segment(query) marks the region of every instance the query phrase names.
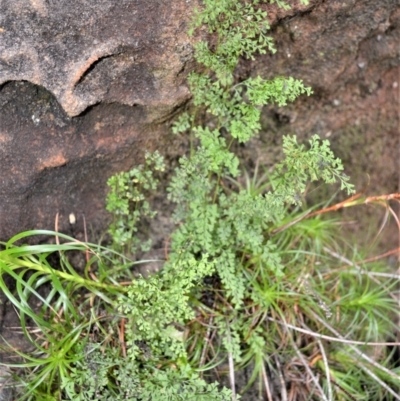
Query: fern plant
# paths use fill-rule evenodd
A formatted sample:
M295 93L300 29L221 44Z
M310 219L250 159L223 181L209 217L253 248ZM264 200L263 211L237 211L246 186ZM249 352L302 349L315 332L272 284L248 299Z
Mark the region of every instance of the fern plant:
M238 158L230 150L234 141L244 143L259 133L261 106L274 103L282 107L302 94L310 95L312 91L299 80L289 77L278 77L269 81L257 77L238 82L234 81L234 70L239 57L252 57L255 52L274 51L271 40L265 35L268 25L257 1L243 3L231 1L211 2L205 1L203 9L195 13L191 34L197 27L206 24L209 34L215 35L213 48L207 42L199 41L195 47L196 59L206 67L203 73L191 73L188 79L193 98L193 110L180 116L173 128L174 134L189 134L193 145L190 154L182 157L169 186L169 199L176 204L173 218L178 227L172 234L169 254L161 275L150 279L162 284L171 272L174 279L169 285L179 290L174 305L184 305L192 313L167 318L171 323L163 322L164 331L173 333L168 340L168 350L164 349L160 355L172 356L181 364L208 369L228 360L231 390L235 399L234 367L241 368L251 363L255 366L252 381L257 376L265 378L267 365L273 372L280 364L268 360L268 354L275 355L274 349L282 341L291 344L290 355L296 349L295 340L290 332L280 333L279 322L287 328L291 321L296 327L305 319L319 332L327 328L318 320L332 318L331 299L326 298L325 289L311 277L316 271L299 276L297 283L292 276L301 273L287 256L289 250L281 247L278 239L272 235L272 229L287 216L289 205L299 206L307 184L316 180L332 183L339 181L341 188L352 194L353 189L340 161L331 152L328 141L322 141L316 136L312 137L308 147L298 144L295 137L285 137L283 143L285 160L276 167L269 184L261 190L253 191L232 187L231 183L240 179L241 166ZM330 398L334 392L341 398L349 385L340 373L346 369L346 361L342 360L342 364L326 381ZM210 331L220 351L208 361ZM203 264L191 278L187 275L193 269L177 267L188 263ZM197 115L201 109L209 114L207 125L198 125ZM325 392L317 381L312 391L324 400ZM296 263L315 263L315 257L297 257ZM394 306L383 293L379 292L382 303L392 310ZM180 353L173 355L169 351L178 349L170 342L182 342L186 337L186 346L180 343ZM317 255L315 248L298 250L297 254ZM135 325L129 337L135 338L141 330ZM154 337L147 334L141 340L153 342ZM161 327L153 327L156 337L160 337ZM184 288L179 285L180 278L190 285ZM171 289L168 285L163 289L166 297ZM291 312L302 309L297 319ZM379 319L378 327L384 328L385 323ZM272 319L269 325L264 324L266 318ZM207 280L215 283L210 287L206 285ZM367 376L375 374L366 368ZM214 328L206 330L207 323ZM311 395L304 393L305 400ZM334 391L331 383L337 384Z

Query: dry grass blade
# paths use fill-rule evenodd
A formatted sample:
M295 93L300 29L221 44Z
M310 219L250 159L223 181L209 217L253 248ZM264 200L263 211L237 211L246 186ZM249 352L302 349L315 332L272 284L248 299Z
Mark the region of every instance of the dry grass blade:
M59 214L57 211L55 218L55 232L58 233L59 218ZM56 234L55 236L55 240L57 245L60 245L59 238Z
M310 212L306 212L306 213L293 220L288 223L277 228L271 231L270 235L272 236L282 232L283 231L287 229L301 221L309 217L311 213Z
M396 375L396 374L380 364L372 359L353 345L349 344L350 348L360 357L365 360L373 366L378 369L382 371L388 375L394 378L400 382L400 376ZM400 400L400 395L396 394L389 386L377 377L374 373L369 370L366 366L360 365L361 368L375 380L384 388L398 400ZM338 337L344 340L343 336L338 332L330 325L322 319L315 313L311 312L314 318L317 320Z
M213 316L211 316L209 322L209 323L206 334L204 340L204 344L201 355L199 366L200 368L204 365L207 352L210 342L210 338L212 327L213 320Z
M382 222L377 233L372 241L371 246L377 241L379 237L382 232L388 221L389 215L389 211L390 207L387 203L383 205L386 208L384 218L383 216Z
M266 319L279 324L287 328L309 335L318 339L324 339L330 341L342 343L352 345L357 345L380 346L396 346L400 345L400 342L365 342L352 340L348 340L342 337L339 338L325 335L311 331L311 330L302 329L298 327L285 322L281 322L275 319L270 317L266 317Z
M368 275L371 279L373 281L380 286L382 286L382 284L374 275L370 275L369 272L364 269L363 269L358 265L354 263L345 257L333 251L326 247L323 247L323 250L328 253L332 256L340 260L350 266L354 267L362 274ZM387 287L383 285L383 289L384 287L388 292L389 296L395 300L397 301L397 299L395 295L391 293L391 292Z
M289 328L286 328L288 336L289 336L292 346L294 349L298 357L302 363L313 382L315 386L315 387L319 392L321 399L325 401L329 401L326 397L320 384L319 383L317 378L312 371L308 363L299 349L295 343L288 329Z
M358 193L341 202L329 207L325 208L312 212L308 212L284 225L280 227L278 227L271 231L271 236L279 233L294 225L303 220L323 214L340 210L342 208L354 206L363 204L376 203L384 205L390 212L394 217L400 230L400 221L397 216L395 212L387 204L388 201L393 200L400 201L400 193L396 193L387 195L373 196L372 197L360 198L366 190L366 188ZM386 214L381 228L385 225L387 219ZM379 230L378 235L379 235L381 230Z
M395 274L379 272L373 272L354 270L348 270L347 272L351 274L358 274L367 275L371 277L383 277L393 279L400 280L400 274Z
M397 215L394 210L390 207L389 206L389 210L392 215L394 218L397 224L397 226L399 229L400 232L400 221Z
M307 218L326 213L333 211L336 211L342 208L347 207L356 206L356 205L373 203L384 204L386 207L386 202L393 200L400 200L400 193L367 197L363 199L359 199L366 189L341 202L330 207L322 209L318 211L308 214ZM395 217L397 221L399 220ZM399 226L400 228L400 221Z
M270 389L268 377L266 372L265 365L266 364L262 363L262 375L266 391L267 395L268 401L273 401L271 391Z
M386 257L392 255L396 254L400 254L400 246L396 248L379 255L365 259L359 262L360 263L367 263L375 261Z
M236 396L235 379L234 364L232 352L230 352L228 353L229 371L230 382L232 393L232 401L236 401L237 397Z
M229 351L228 354L229 374L230 383L232 394L232 401L236 401L237 398L236 395L235 377L234 364L233 355L231 351ZM230 334L229 323L230 322L226 321L226 325L227 329L226 333L228 337L228 341L230 345L232 342L231 336Z
M281 401L288 401L288 398L286 388L286 384L283 375L281 366L279 360L279 359L275 354L275 362L278 372L279 379L281 387Z
M322 342L318 339L317 338L317 343L321 352L322 358L324 363L325 369L326 378L328 390L328 397L329 401L333 401L333 395L331 383L330 371L328 362L324 347L323 346Z
M395 393L392 388L391 388L376 375L369 369L365 366L364 365L360 365L360 368L363 370L371 377L391 394L398 400L400 400L400 398L399 394ZM345 354L346 354L351 357L351 355L345 352Z

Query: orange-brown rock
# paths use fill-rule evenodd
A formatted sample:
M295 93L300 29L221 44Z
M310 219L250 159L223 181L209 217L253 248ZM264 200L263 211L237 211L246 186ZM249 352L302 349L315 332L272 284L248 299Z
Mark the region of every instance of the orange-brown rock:
M194 1L90 0L48 1L44 0L2 0L0 6L0 237L4 239L21 230L37 228L53 228L56 213L60 214L60 230L68 230L68 215L72 212L79 216L84 213L89 224L104 226L104 202L107 176L142 160L144 149L157 147L158 139L168 131L161 123L169 118L190 96L184 83L187 62L191 61L191 45L186 34L188 18Z

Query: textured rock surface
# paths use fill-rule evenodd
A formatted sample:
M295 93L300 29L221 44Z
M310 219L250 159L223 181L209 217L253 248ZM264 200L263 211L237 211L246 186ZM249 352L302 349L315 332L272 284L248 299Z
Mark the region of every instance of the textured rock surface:
M400 54L400 3L396 0L384 0L377 2L373 0L314 1L307 9L284 18L274 29L274 36L278 51L276 55L261 56L249 66L251 73L264 76L289 75L302 79L314 89L314 96L303 98L286 108L271 108L264 113L264 128L266 132L294 133L302 137L318 134L324 138L329 138L337 152L343 159L350 172L365 182L365 172L372 176L371 185L394 192L398 187L400 146L399 118Z
M74 212L78 218L74 233L82 231L82 212L90 226L104 227L105 219L104 204L106 179L115 171L125 169L142 160L143 149L169 146L166 121L190 97L183 80L191 66L191 45L185 33L187 21L194 2L183 0L160 1L126 0L0 0L0 239L25 229L53 227L56 213L60 213L60 230L69 231L68 214ZM297 133L302 139L316 133L331 140L334 147L358 182L365 182L365 172L370 174L373 194L398 191L399 163L399 124L398 117L400 78L399 74L400 12L398 0L311 0L309 6L300 6L293 0L293 10L278 13L275 6L265 6L270 13L278 54L258 57L254 62L243 62L237 72L242 77L259 74L263 76L290 75L301 78L314 89L315 96L301 99L287 108L268 108L263 115L263 132L259 140L249 146L249 150L270 164L278 158L282 134Z
M3 0L0 4L0 84L14 80L25 80L44 87L54 95L68 116L78 116L90 106L102 102L116 102L130 105L141 104L161 107L171 102L171 98L177 98L178 84L171 76L178 73L182 67L178 61L178 36L185 31L185 22L186 1L175 2L128 0L82 0L60 1L30 0Z
M372 195L399 192L400 174L400 6L399 0L331 0L327 1L313 0L309 6L293 10L285 15L274 15L278 20L272 32L278 50L276 54L261 56L251 63L243 63L240 73L270 77L278 75L289 75L302 79L315 90L313 96L299 99L287 108L267 108L263 115L263 133L258 141L252 144L251 153L267 163L280 159L280 145L283 134L296 134L303 140L317 134L324 138L329 139L336 154L343 160L346 170L359 191L369 183L367 194ZM345 214L363 222L364 228L358 232L376 234L385 210L369 206L346 210ZM385 236L385 248L398 246L398 230L394 223ZM397 211L395 201L393 207Z
M171 2L134 0L70 0L66 1L40 0L1 0L0 6L0 238L5 238L21 230L35 228L53 228L56 212L60 213L60 229L68 229L68 215L73 212L79 217L83 212L90 224L104 224L105 180L115 171L127 168L142 158L144 148L154 148L166 130L161 123L189 98L189 92L183 84L186 64L191 58L191 47L186 34L186 23L194 1L176 0Z

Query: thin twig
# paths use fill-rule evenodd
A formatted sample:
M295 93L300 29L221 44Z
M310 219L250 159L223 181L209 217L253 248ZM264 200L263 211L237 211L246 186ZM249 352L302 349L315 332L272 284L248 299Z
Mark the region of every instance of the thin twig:
M349 344L350 348L358 355L365 360L378 369L384 372L388 375L395 378L395 379L400 380L400 376L395 374L395 373L385 367L372 359L367 355L351 344ZM313 317L326 327L326 328L332 332L339 338L343 340L345 340L343 336L336 330L330 325L318 316L315 312L311 311ZM400 400L400 396L396 396L397 399ZM381 343L385 345L387 344L383 343ZM398 343L394 345L399 345Z
M347 273L352 274L361 274L370 276L381 277L390 278L398 280L400 280L400 274L396 274L379 272L373 272L354 270L348 270Z
M374 203L372 202L382 203L386 202L390 200L400 200L400 193L389 194L389 195L374 196L358 199L366 192L367 187L360 192L352 196L347 199L332 206L328 207L312 212L308 212L301 216L286 224L271 231L271 236L279 233L303 220L316 216L330 212L333 212L346 207L357 206L355 205ZM397 222L400 229L400 222L396 215L395 219Z
M311 217L325 213L338 210L345 207L349 207L362 204L366 204L374 202L382 203L380 202L386 202L390 200L395 200L400 199L400 193L397 193L386 195L375 196L367 197L364 199L359 199L361 195L365 192L366 188L364 190L341 202L330 207L319 210L308 215L307 218Z
M58 228L59 218L59 214L57 211L55 218L55 232L58 233ZM55 239L56 243L59 247L60 243L60 242L58 237L56 234Z
M277 234L287 229L310 216L311 212L306 212L306 213L285 224L271 231L270 234L272 236Z
M361 364L361 365L358 366L363 370L378 383L387 391L391 394L398 400L400 400L400 396L396 393L384 382L369 369L365 366ZM345 351L344 352L345 354L351 357L355 357Z
M286 388L286 384L284 379L280 363L278 358L276 354L274 357L276 366L278 371L278 374L281 386L281 401L286 401L288 400Z
M236 396L235 381L234 368L234 364L232 352L229 352L228 354L229 368L230 375L230 379L232 394L232 400L235 401L236 401Z
M363 203L369 203L378 201L382 201L395 200L400 199L400 193L392 193L394 194L375 196L367 197L364 201Z
M125 323L126 319L124 318L121 319L120 328L119 339L120 341L122 352L123 357L126 358L127 354L126 352L125 333Z
M328 362L327 357L322 343L319 339L315 340L317 341L319 348L321 352L322 357L325 367L326 378L328 390L328 397L329 401L333 401L333 395L331 383L330 371Z
M398 248L394 249L393 249L382 254L378 255L374 257L368 258L361 261L358 263L367 263L378 260L391 255L396 254L400 254L400 245Z
M378 231L374 237L371 243L371 248L373 244L375 244L383 230L386 225L388 221L389 215L389 209L390 207L388 203L385 203L384 206L386 210L385 209L385 214L384 216L381 224Z
M205 341L205 343L203 347L201 356L200 361L199 367L202 367L204 363L205 359L209 344L211 331L211 327L213 319L213 316L211 316L209 322L209 323L204 341Z
M394 210L390 207L389 208L390 212L393 216L397 224L398 229L400 230L400 221L397 215Z
M373 276L370 276L368 271L362 268L345 257L333 251L326 247L323 247L323 250L338 259L342 261L348 265L356 268L361 273L368 275L371 279L373 281L380 286L382 286L388 293L390 297L397 301L397 299L395 295L391 293L389 289Z
M210 329L218 329L218 326L213 326L208 323L203 322L199 319L195 319L195 321L199 324L204 327L206 327Z
M341 338L333 337L325 335L304 329L298 327L285 322L281 322L275 319L270 317L266 317L267 320L277 323L281 325L302 333L307 334L311 336L319 339L323 339L331 341L353 345L358 345L381 346L395 346L400 345L400 342L365 342L352 340L348 340L342 337Z
M231 387L232 393L232 401L236 401L237 397L236 396L235 382L234 365L233 355L231 351L228 352L229 373ZM229 327L229 323L230 322L226 321L227 327L227 331L228 341L231 345L231 337Z
M291 341L292 345L295 350L298 357L301 361L306 370L314 383L315 387L320 391L321 397L324 401L328 401L325 394L324 394L323 390L320 385L317 378L315 376L304 357L295 343L290 333L287 329L289 327L286 327L287 332Z
M271 391L269 385L268 377L266 371L264 361L262 363L262 375L264 382L265 387L267 395L268 401L273 401Z

